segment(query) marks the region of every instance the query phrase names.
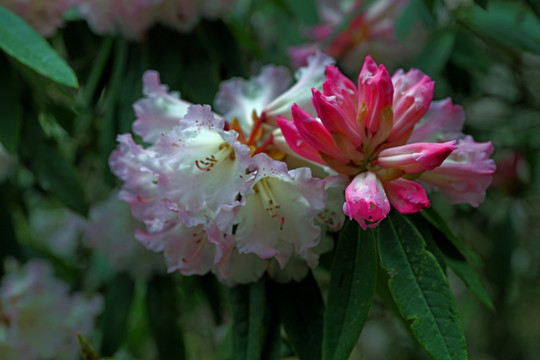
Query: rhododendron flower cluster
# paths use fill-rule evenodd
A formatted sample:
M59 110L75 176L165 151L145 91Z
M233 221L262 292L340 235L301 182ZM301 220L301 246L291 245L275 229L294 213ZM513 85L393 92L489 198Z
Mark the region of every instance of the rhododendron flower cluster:
M83 0L79 8L81 15L87 20L94 31L100 34L119 34L132 39L140 39L145 31L156 23L161 23L181 31L188 31L202 18L214 18L222 15L233 6L234 0L203 0L199 1L191 0Z
M398 41L395 30L395 24L409 2L408 0L384 0L368 3L362 0L347 1L331 0L317 0L319 15L322 22L307 32L308 44L290 47L288 52L294 67L302 66L310 55L319 50L338 60L347 72L356 72L358 65L366 55L370 54L377 58L384 59L386 65L401 63L409 57L422 42L421 30L419 26L413 27L414 42L403 39ZM344 23L348 23L345 28L341 29Z
M118 136L119 147L110 157L110 168L124 183L118 197L128 203L135 218L145 224L146 229L137 229L136 236L147 248L164 254L169 271L179 271L184 275L201 274L211 271L226 283L242 283L255 281L266 272L281 282L302 278L317 262L319 254L330 249L331 245L321 234L321 223L340 227L340 216L337 210L327 208L327 192L340 187L339 181L331 178L327 181L312 177L311 170L305 167L289 170L285 162L280 161L285 155L273 146L273 131L278 115L289 115L292 103L309 99L309 89L320 86L324 77L324 69L332 60L318 53L306 67L297 73L297 82L289 88L290 78L279 67L265 67L259 76L247 81L235 79L223 83L216 99L216 108L223 113L223 117L212 112L210 106L192 105L182 100L159 83L158 73L149 71L144 76L144 92L146 97L135 104L136 119L132 130L151 146L145 148L135 143L130 133Z
M368 55L359 76L357 85L341 74L335 66L328 66L322 92L313 88L313 102L318 118L314 117L295 104L292 109L292 121L282 117L278 117L278 123L291 149L308 160L328 167L341 174L348 176L350 182L345 191L344 213L358 222L364 229L376 226L388 215L391 205L404 214L418 212L430 204L422 184L426 183L437 188L453 203L468 203L476 207L482 202L496 166L489 157L493 150L491 143L477 143L469 136L460 135L455 139L464 120L463 111L448 99L432 103L434 83L429 77L418 70L413 69L406 73L400 70L391 77L383 65L378 66Z
M82 0L50 0L46 1L38 0L0 0L0 5L4 6L12 11L28 22L37 32L46 37L52 36L63 23L62 15L69 9L78 4Z
M87 337L93 326L95 316L100 312L102 305L101 297L94 295L90 300L77 293L71 295L66 284L53 276L52 270L48 263L36 260L32 260L18 269L14 265L3 279L0 288L0 355L3 360L28 360L49 359L70 360L77 359L79 355L77 336L78 332Z

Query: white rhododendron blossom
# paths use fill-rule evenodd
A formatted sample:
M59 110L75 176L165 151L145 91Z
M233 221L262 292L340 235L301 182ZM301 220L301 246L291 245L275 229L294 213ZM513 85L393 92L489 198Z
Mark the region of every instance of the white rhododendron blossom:
M47 359L74 360L79 358L79 350L77 338L78 333L88 337L94 326L94 319L101 310L102 306L102 298L96 295L89 299L78 293L70 293L68 286L63 282L53 276L52 270L48 263L37 260L33 260L20 267L15 264L10 264L12 269L5 275L0 286L0 353L2 360L43 360Z
M289 114L291 105L297 101L303 102L312 87L320 87L324 77L324 68L332 60L318 53L307 67L297 73L297 82L291 86L291 79L283 68L265 67L260 75L249 80L234 79L223 83L216 99L216 107L223 117L213 112L209 106L190 105L159 83L158 73L149 71L143 77L145 98L134 104L137 117L132 130L150 145L145 147L135 143L130 133L118 136L119 145L110 158L110 165L114 174L124 182L118 198L129 203L134 217L146 225L136 230L136 236L147 249L163 253L169 271L178 271L185 275L214 273L224 282L230 284L256 281L266 272L279 281L301 280L309 268L317 265L319 255L332 247L330 242L321 243L323 225L337 230L344 221L337 202L329 202L338 208L329 209L327 205L327 189L344 188L344 182L314 178L309 167L290 169L284 161L285 155L273 145L276 116Z

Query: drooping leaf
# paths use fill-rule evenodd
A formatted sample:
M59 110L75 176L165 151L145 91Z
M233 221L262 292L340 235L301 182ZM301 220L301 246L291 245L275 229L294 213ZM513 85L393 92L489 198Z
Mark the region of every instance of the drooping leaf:
M112 356L118 350L125 340L127 329L128 319L134 294L134 283L130 276L126 274L119 274L108 284L105 296L105 307L102 319L102 340L100 350L101 356Z
M436 257L443 266L448 266L463 282L480 301L490 309L494 309L493 303L478 273L470 264L467 260L466 255L460 252L453 244L446 235L420 215L411 217L411 218L418 230L423 234L428 246L429 251Z
M390 278L388 283L390 291L404 319L410 322L410 327L414 336L429 354L436 360L467 359L466 343L455 301L445 276L435 257L427 251L424 239L420 233L404 215L392 211L386 220L380 225L379 252L382 265L389 274Z
M232 343L233 351L232 358L240 360L251 360L260 359L264 343L265 335L265 322L266 302L265 281L261 280L255 283L247 285L238 285L230 290L230 297L232 317Z
M519 2L492 2L486 10L476 7L470 7L469 11L465 17L466 25L476 33L485 38L508 47L510 49L517 49L521 51L528 51L536 54L540 54L540 23L539 19Z
M285 284L281 284L273 283L271 287L271 295L277 302L281 319L288 338L291 345L299 359L304 359L308 360L321 358L321 350L324 306L322 296L318 285L311 272L300 282L292 282Z
M72 70L67 64L34 29L14 13L0 5L0 48L11 56L40 74L56 82L72 87L78 87L78 82L76 76Z
M174 279L169 275L156 275L147 282L146 302L148 321L159 355L159 360L180 360L185 359L185 348L183 336L178 322L180 317L179 306L179 299L176 292Z
M375 242L375 231L371 229L366 231L360 230L359 225L353 221L348 221L341 233L334 256L331 273L331 278L327 305L324 316L323 360L331 360L347 359L357 341L366 320L372 302L375 285L377 269L377 262Z

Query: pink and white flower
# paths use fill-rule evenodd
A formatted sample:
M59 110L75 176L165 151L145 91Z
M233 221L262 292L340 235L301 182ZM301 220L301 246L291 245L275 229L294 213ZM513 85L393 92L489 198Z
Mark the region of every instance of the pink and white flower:
M391 205L404 214L417 212L430 205L425 190L415 179L431 184L439 188L443 194L454 202L467 202L474 206L478 206L495 170L493 161L489 157L493 148L490 143L476 143L469 137L456 141L446 141L449 134L458 130L462 122L462 110L447 100L435 103L433 110L429 110L433 95L433 83L429 77L414 69L406 73L399 71L391 78L383 64L379 66L368 56L361 71L356 85L332 66L327 66L327 75L322 94L319 90L313 89L313 104L317 111L318 118L313 117L295 104L292 109L292 121L279 116L278 123L288 144L294 152L315 163L321 164L349 177L350 182L345 192L344 213L358 222L364 229L376 226L388 214ZM435 137L445 142L410 142L411 139L421 139ZM421 120L427 113L427 120Z
M422 37L419 24L413 28L414 42L397 38L395 30L395 24L409 2L408 0L385 0L375 1L368 4L362 0L347 1L331 0L318 0L318 10L322 23L310 29L307 35L308 44L289 48L289 54L293 66L297 67L302 66L306 63L306 59L318 50L326 53L337 60L349 72L356 71L358 64L368 54L384 59L386 63L398 64L409 58L422 42ZM341 29L346 21L350 21L346 27ZM351 14L355 15L350 19Z
M286 77L283 68L266 67L260 76L247 81L237 79L224 83L217 98L218 109L225 113L225 118L213 113L209 106L187 105L178 95L168 93L167 88L160 84L157 72L147 72L144 77L144 90L146 97L133 105L138 117L134 124L134 131L151 145L146 148L135 143L129 133L118 136L119 146L110 157L110 168L124 183L118 197L130 204L133 216L145 224L145 229L137 229L136 236L148 249L164 253L169 271L179 271L186 275L214 272L220 279L229 284L257 280L273 263L271 275L284 279L298 279L317 263L320 252L330 247L320 245L321 234L320 219L330 220L332 226L340 226L343 221L337 212L326 209L327 189L339 187L340 182L313 178L308 168L288 170L286 164L278 160L284 155L273 147L272 123L278 114L290 114L290 104L304 99L310 88L321 84L325 66L332 60L320 54L314 58L308 67L299 71L297 83L289 88L290 78ZM266 88L258 87L256 83L272 79ZM298 265L286 268L292 258ZM296 271L302 261L305 267L300 271Z
M71 294L68 285L54 277L52 269L47 262L33 260L20 267L13 263L9 264L9 271L2 280L0 287L0 353L5 360L24 360L47 359L72 360L78 358L79 350L77 339L77 333L88 336L93 327L94 320L101 310L102 306L102 297L95 295L89 299L78 293Z

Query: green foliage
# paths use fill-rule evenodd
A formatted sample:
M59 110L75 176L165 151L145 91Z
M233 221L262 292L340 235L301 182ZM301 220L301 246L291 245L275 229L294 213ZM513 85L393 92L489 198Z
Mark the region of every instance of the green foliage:
M323 336L323 320L324 306L322 296L317 283L310 272L304 279L299 282L291 282L287 284L272 284L271 291L272 300L277 303L277 307L279 310L279 316L291 345L299 359L321 359L321 347Z
M0 6L0 48L11 56L40 74L56 82L72 87L78 87L77 78L75 74L62 58L49 45L36 31L16 15L2 6Z
M176 285L173 278L169 276L156 275L147 282L146 301L148 321L158 352L158 355L161 360L182 360L186 358L185 353L185 347L182 332L178 323L180 314L179 309L179 300L176 290Z
M356 343L367 317L372 301L375 285L377 269L377 260L375 246L375 234L374 230L363 231L355 221L348 221L341 233L337 245L331 270L331 279L328 294L328 303L325 311L324 320L323 359L347 359Z
M381 264L390 276L388 284L391 293L404 319L410 322L410 327L416 339L434 359L467 359L466 343L454 298L440 266L434 256L426 250L425 239L405 216L393 211L385 222L381 223L379 246Z

